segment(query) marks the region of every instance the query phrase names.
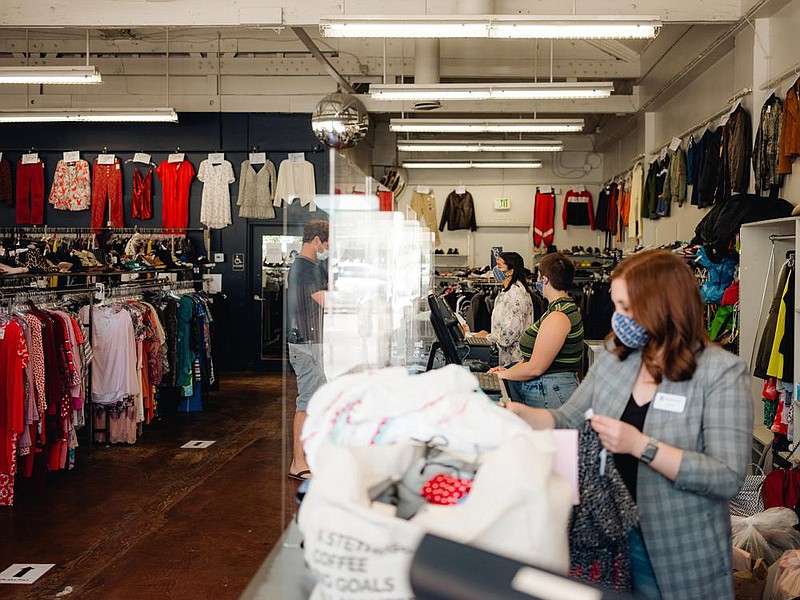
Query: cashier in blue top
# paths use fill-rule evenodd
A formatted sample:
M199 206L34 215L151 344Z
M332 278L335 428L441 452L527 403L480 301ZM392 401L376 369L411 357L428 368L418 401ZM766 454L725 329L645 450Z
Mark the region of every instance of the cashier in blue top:
M573 281L575 268L573 262L561 253L556 252L545 255L538 262L539 275L536 284L537 290L548 302L548 308L540 318L521 335L519 343L523 359L509 368L497 367L491 370L510 382L509 389L514 399L535 408L557 408L567 401L578 386L577 374L580 369L583 352L584 329L580 311L568 293Z
M305 223L301 250L293 262L288 275L287 306L288 343L289 359L297 378L298 395L296 401L296 410L293 422L293 456L288 475L291 479L304 480L311 476L300 438L309 399L326 381L323 367L322 346L322 323L327 277L319 262L327 260L329 249L329 226L327 221L313 220Z

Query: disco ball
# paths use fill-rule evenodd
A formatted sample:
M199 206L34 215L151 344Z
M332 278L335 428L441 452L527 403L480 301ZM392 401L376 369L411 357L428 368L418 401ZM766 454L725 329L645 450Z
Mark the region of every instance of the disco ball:
M318 103L312 116L312 128L317 138L328 146L339 149L353 147L365 138L369 128L369 119L367 111L361 102L354 96L337 92L327 95Z

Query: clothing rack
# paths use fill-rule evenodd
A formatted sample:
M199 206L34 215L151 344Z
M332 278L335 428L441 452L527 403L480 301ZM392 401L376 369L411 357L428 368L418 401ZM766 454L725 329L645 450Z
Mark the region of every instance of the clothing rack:
M769 240L773 243L776 241L789 240L795 240L797 235L793 234L783 234L781 235L777 234L773 234L769 236Z
M681 138L681 139L712 122L715 119L730 111L732 105L742 98L752 93L752 88L745 88L727 100L726 107L709 116L697 124L684 130L674 137ZM648 154L653 155L657 155L664 148L670 146L671 140L651 150Z
M800 74L800 62L797 62L777 76L771 79L760 87L759 90L764 91L770 89L776 86L777 84L794 75L796 76Z
M106 286L100 282L90 289L94 292L99 292L102 300L113 299L120 301L142 297L145 291L178 291L188 284L194 285L195 281L174 282L166 278L159 278L146 281L133 281L121 282ZM92 408L91 381L91 364L89 367L86 404L88 416L89 448L90 454L95 442L94 416ZM88 333L90 341L93 342L92 327L92 312L91 308L88 312ZM109 421L108 411L106 411L106 422L104 430L98 430L106 435L107 443L109 439ZM192 287L191 291L196 291Z
M41 235L56 234L67 234L71 233L80 234L92 234L110 232L121 234L133 233L152 234L158 234L173 235L183 237L184 233L169 233L178 231L183 232L204 232L206 229L202 227L188 227L184 228L172 227L165 228L161 227L137 227L139 226L118 228L110 227L50 227L45 225L43 226L0 226L0 234L15 233L21 233Z

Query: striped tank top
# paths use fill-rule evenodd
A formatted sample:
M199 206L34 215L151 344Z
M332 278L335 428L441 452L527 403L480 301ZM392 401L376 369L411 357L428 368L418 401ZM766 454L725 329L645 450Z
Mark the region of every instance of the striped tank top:
M544 314L520 337L519 341L521 352L525 360L529 360L531 356L541 324L546 317L553 312L563 312L569 319L571 327L563 346L546 372L550 373L561 372L576 372L580 370L583 352L584 329L580 311L572 299L564 297L551 302Z

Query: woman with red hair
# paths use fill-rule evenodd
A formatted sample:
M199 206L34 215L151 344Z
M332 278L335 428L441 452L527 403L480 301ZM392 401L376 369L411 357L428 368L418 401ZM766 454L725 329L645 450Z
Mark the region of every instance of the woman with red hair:
M534 428L578 428L588 414L604 448L613 453L616 466L639 509L639 526L632 531L629 539L634 591L638 597L651 599L732 598L731 534L728 500L739 491L748 464L752 439L752 404L750 378L745 364L737 357L710 343L705 331L699 287L689 267L680 258L663 249L640 252L620 263L611 276L611 295L615 308L606 353L598 359L571 398L557 410L537 409L513 402L508 407Z

